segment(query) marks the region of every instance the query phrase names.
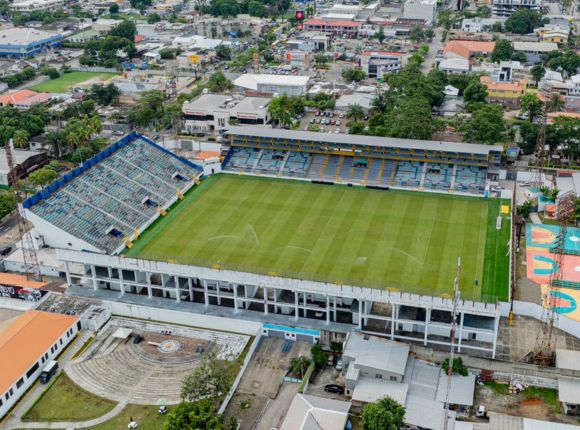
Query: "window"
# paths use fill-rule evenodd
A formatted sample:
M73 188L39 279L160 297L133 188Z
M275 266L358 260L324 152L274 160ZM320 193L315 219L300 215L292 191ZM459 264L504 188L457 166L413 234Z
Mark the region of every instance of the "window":
M60 345L62 345L63 341L61 337L60 341Z
M395 376L390 376L390 381L397 381L397 377Z
M379 373L375 374L375 378L378 379L383 379L383 375L381 374L377 374Z
M23 385L24 381L24 380L25 379L21 378L17 381L16 386L17 390L18 389Z
M39 367L39 363L37 362L27 371L26 375L27 379L30 378ZM42 359L43 363L44 361L44 356Z
M52 354L54 351L54 346L53 347L52 345L50 350Z

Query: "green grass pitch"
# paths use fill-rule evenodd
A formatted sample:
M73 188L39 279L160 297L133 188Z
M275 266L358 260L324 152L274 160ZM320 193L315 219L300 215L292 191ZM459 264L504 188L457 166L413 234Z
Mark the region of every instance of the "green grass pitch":
M409 191L379 190L322 185L287 180L227 175L218 175L205 180L162 218L145 231L126 255L162 261L169 261L342 284L395 290L437 296L451 296L458 258L461 257L460 289L462 298L467 300L492 301L508 299L508 268L509 218L504 217L501 230L495 228L501 202L496 199L474 198Z
M63 93L69 90L69 89L90 79L97 78L101 78L101 81L108 79L116 75L114 73L98 72L71 72L61 74L61 76L55 79L43 82L30 88L31 90L40 92L59 93Z

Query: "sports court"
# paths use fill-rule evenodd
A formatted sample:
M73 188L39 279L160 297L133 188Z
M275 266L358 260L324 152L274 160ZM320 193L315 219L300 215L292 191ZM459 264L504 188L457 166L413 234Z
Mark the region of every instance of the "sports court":
M143 233L126 255L150 259L311 280L440 296L451 296L458 258L462 259L460 282L462 299L485 301L508 300L508 247L510 226L508 214L503 216L500 230L495 227L501 203L498 199L473 198L430 193L380 190L234 175L218 175L206 179L171 210Z

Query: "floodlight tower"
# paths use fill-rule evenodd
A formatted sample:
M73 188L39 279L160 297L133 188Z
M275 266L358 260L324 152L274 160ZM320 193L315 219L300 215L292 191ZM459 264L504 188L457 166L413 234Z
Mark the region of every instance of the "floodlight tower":
M25 198L25 194L21 188L17 177L11 175L16 175L16 166L13 154L13 142L11 138L4 148L9 172L8 183L12 188L17 204L17 213L16 211L17 222L23 255L23 261L26 276L28 280L42 281L42 276L35 247L31 235L28 231L29 225L24 208L21 206Z

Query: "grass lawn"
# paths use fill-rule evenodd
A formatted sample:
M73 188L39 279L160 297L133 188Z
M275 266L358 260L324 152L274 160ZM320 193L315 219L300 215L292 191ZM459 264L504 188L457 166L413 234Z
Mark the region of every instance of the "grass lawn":
M487 387L491 389L496 395L507 395L509 390L509 385L507 384L500 384L494 381L489 381L491 382L484 382L483 384Z
M137 422L139 430L161 430L162 426L166 419L167 415L158 415L158 406L127 405L119 415L112 419L100 425L93 427L91 427L87 430L126 430L131 418ZM172 406L168 406L169 411L171 411L173 407Z
M76 385L62 372L59 377L41 397L39 401L29 410L23 418L23 421L47 421L51 422L60 421L81 421L93 419L103 415L113 409L116 403L99 397L87 392Z
M32 91L55 93L62 93L75 86L90 79L101 77L103 81L115 75L114 73L92 72L72 72L62 74L59 78L43 82L30 88Z
M509 221L505 218L501 230L496 230L496 220L500 204L499 200L415 192L374 190L355 187L321 185L295 181L228 175L219 175L206 179L165 217L149 228L126 254L130 256L189 264L376 288L386 288L436 296L451 295L459 255L462 260L460 283L462 298L491 301L507 299L508 271L507 244L509 236Z
M560 410L560 406L558 398L558 391L554 389L544 388L531 386L521 392L521 395L526 399L540 399L543 401L553 409L554 413L558 413Z

